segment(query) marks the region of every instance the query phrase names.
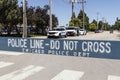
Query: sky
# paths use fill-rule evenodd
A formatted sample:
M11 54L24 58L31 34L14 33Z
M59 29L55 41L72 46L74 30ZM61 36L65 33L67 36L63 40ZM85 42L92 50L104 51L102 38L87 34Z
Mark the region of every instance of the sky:
M96 21L98 16L98 21L103 20L107 22L112 25L115 23L117 17L120 18L120 0L86 0L85 6L84 10L85 8L85 12L89 18L89 20L91 23L94 18ZM69 20L71 19L72 11L72 7L70 2L69 4L69 0L52 0L52 14L56 14L55 15L58 19L60 27L61 26L66 26L66 24L69 24ZM28 5L31 6L38 6L42 7L47 4L49 5L49 0L26 0L28 1ZM76 16L78 16L78 14L82 8L82 7L81 3L75 3L74 6L75 6L74 9ZM22 2L22 0L17 0L20 2L18 3Z

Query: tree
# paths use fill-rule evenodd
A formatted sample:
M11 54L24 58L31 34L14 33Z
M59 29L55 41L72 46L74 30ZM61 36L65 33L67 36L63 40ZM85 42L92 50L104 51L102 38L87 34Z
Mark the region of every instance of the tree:
M112 27L111 26L108 22L99 21L98 25L98 29L103 30L108 30Z
M84 23L85 23L85 29L89 29L89 19L86 13L84 12ZM78 18L82 21L82 24L83 24L83 11L81 9L78 15ZM82 25L82 26L84 26Z
M114 25L115 29L120 30L120 20L118 19L116 20Z
M101 21L99 21L98 25L98 29L100 29L101 31L103 24L103 22Z
M35 16L34 12L35 14L34 10L35 12L35 7L30 6L27 10L27 23L30 27L34 27L32 26L35 25Z
M94 31L98 28L97 27L95 23L91 23L89 26L90 31Z
M4 26L6 30L7 30L9 35L10 35L10 34L13 29L16 29L17 32L19 32L17 27L18 23L20 26L20 28L23 23L23 6L18 6L17 3L18 5L18 0L0 0L0 25ZM44 32L45 28L49 26L49 15L48 13L49 9L50 9L48 5L45 5L42 9L40 6L36 7L34 7L30 6L30 8L27 4L26 8L27 10L26 9L27 13L27 22L28 26L32 26L31 27L35 26L36 30L35 32L38 33L42 32L41 33L45 32L45 30ZM58 25L58 21L57 17L53 14L52 13L53 22L53 26L54 26ZM26 3L28 4L28 2Z
M57 18L53 13L52 18L52 23L53 27L57 26L58 24L58 19Z
M23 23L23 6L20 6L19 9L19 15L18 13L19 18L18 20L20 22L18 23L20 26L21 27Z
M18 0L1 0L1 2L0 3L2 8L0 10L0 23L7 28L8 34L10 34L12 30L13 27L17 27L16 26L18 23L18 17L19 9L17 4L18 2Z
M82 23L80 19L78 18L74 18L70 20L72 21L69 22L70 27L71 26L81 27Z
M71 19L76 18L75 12L73 12Z
M35 13L35 18L36 32L38 33L42 32L43 34L45 31L45 30L49 25L49 13L48 15L49 6L47 5L45 5L44 8L42 8L39 6L36 8ZM57 17L53 14L52 15L52 22L53 26L54 26L58 25L58 21Z
M110 30L110 29L112 26L108 23L106 21L105 26L105 30Z
M35 20L36 32L39 33L42 25L43 28L44 19L43 21L42 17L42 8L38 6L36 9L35 14Z
M97 21L95 19L91 22L94 23L97 27Z

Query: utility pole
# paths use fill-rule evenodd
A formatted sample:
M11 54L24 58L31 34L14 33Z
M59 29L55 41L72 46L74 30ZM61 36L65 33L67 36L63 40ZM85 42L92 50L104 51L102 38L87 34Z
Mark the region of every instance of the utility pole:
M48 29L52 30L52 0L49 1L50 9L50 20L49 25L50 23L50 28Z
M101 30L103 30L105 26L105 18L103 16L102 21L102 26Z
M83 0L80 2L80 0L70 0L68 1L72 3L72 16L74 13L74 3L77 2L82 4L82 8L83 16L83 29L85 29L85 18L84 9L84 5L86 2L87 1Z
M26 10L26 0L23 0L23 33L22 37L25 38L27 37L27 23Z
M85 30L85 18L84 9L84 5L86 2L87 1L83 0L80 2L82 4L82 8L83 16L83 27Z
M97 12L97 30L98 28L98 22L99 12Z
M69 1L72 5L72 15L71 20L73 18L74 12L74 6L75 0L69 0Z
M74 12L74 2L72 0L72 17L70 18L73 18Z

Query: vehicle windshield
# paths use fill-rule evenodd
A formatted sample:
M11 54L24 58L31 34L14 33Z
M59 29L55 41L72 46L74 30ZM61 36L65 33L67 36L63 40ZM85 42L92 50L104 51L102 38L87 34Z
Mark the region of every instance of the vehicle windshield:
M64 31L66 29L60 28L54 28L53 31Z
M66 30L75 30L75 28L69 27L70 28L66 28Z
M82 29L80 29L80 31L85 31Z

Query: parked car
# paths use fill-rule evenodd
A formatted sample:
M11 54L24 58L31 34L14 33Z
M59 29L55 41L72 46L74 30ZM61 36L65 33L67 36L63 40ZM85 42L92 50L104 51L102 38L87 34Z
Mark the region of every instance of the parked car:
M70 36L75 36L79 35L79 28L77 27L71 26L66 28L67 32L67 35Z
M84 29L80 29L79 32L80 35L86 35L87 33L88 32Z
M99 30L95 30L95 33L100 33L100 31Z
M67 37L67 35L66 28L62 27L57 27L53 28L53 30L49 31L48 30L47 36L48 38L52 37L56 37L60 38L63 37Z
M102 33L104 31L102 30L97 30L99 29L95 30L95 33Z

